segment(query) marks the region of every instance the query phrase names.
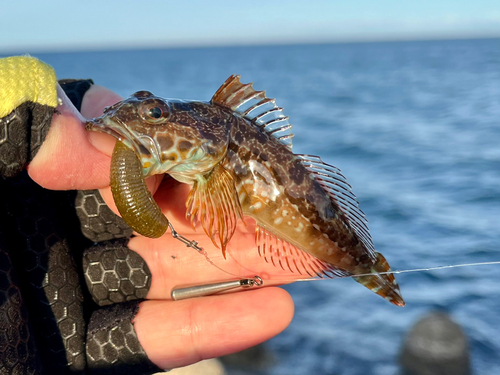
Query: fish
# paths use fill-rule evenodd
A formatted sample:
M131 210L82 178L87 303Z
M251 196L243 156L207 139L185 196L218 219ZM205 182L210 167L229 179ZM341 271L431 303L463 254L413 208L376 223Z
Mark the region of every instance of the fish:
M339 169L322 161L321 157L293 153L291 125L282 108L262 91L253 90L253 83L241 84L239 75L231 75L208 102L161 98L148 91L139 91L127 98L105 109L102 116L87 121L85 129L107 133L118 139L112 156L111 185L114 199L125 222L138 233L153 238L163 235L170 225L145 186L144 179L155 174L167 174L178 181L192 186L186 205L186 216L194 226L200 224L215 245L222 249L224 255L239 221L248 216L256 221L255 239L257 250L264 259L277 267L304 275L324 277L352 276L354 280L397 306L405 305L397 282L384 256L376 251L363 213L349 183Z

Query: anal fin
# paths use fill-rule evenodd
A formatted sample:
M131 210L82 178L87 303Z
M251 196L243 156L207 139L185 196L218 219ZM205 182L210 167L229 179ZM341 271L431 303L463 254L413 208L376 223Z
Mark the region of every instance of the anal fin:
M255 239L259 254L267 263L271 263L276 267L280 267L281 269L302 275L307 275L311 277L331 278L350 275L349 272L341 270L327 263L304 251L299 249L293 245L270 232L258 224L256 227Z

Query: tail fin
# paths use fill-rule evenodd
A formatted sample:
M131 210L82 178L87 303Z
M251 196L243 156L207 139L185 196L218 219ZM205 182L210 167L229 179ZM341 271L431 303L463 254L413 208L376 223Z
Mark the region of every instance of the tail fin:
M377 272L386 272L390 271L390 266L382 254L377 253L377 261L370 271L373 275L362 276L358 277L353 277L357 282L379 295L383 297L390 302L398 306L404 306L405 304L398 285L393 274L385 274L381 275Z

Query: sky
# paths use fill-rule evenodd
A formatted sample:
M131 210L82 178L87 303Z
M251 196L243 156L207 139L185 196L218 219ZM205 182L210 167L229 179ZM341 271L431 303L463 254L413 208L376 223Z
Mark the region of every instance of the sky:
M186 47L273 44L341 42L358 42L404 40L450 39L500 37L500 0L494 0L273 0L222 1L216 0L169 1L165 0L42 0L1 0L0 13L0 53L21 53L90 50L166 47Z

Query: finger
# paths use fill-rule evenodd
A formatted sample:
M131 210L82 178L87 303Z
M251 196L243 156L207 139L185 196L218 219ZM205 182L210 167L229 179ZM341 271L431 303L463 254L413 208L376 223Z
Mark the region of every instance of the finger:
M87 363L93 373L104 374L112 370L122 373L154 373L162 369L168 369L188 365L203 359L226 355L248 348L268 339L282 331L291 321L294 309L292 300L286 291L276 288L258 291L241 293L229 296L206 297L188 301L157 301L133 302L108 306L94 312L90 320L87 333Z
M146 298L150 289L151 283L151 273L149 268L145 261L135 252L130 250L125 246L129 239L118 239L120 240L105 241L86 250L83 255L83 272L88 289L94 301L100 306L104 306L112 304Z
M139 342L133 323L135 317L139 309L140 300L132 302L118 304L95 310L91 315L87 329L86 345L87 367L90 373L95 375L114 374L154 374L163 370L149 360L147 355Z
M308 277L286 267L282 268L278 262L266 261L261 257L255 244L254 234L248 233L236 233L230 242L227 256L225 259L221 250L215 247L204 233L195 234L189 233L189 240L197 241L203 249L201 253L173 238L167 235L155 240L139 236L131 239L128 244L128 248L138 253L148 266L152 275L151 287L147 295L147 299L169 299L173 289L189 286L207 284L213 282L258 276L264 280L264 286L277 285L292 282L297 279Z
M86 92L82 102L81 109L81 113L84 118L91 118L101 116L105 107L112 105L119 101L123 99L121 96L110 90L105 87L98 85L92 85L90 89Z
M94 85L87 92L82 102L81 114L87 119L98 117L102 115L105 107L110 106L123 99L123 98L112 91L102 86ZM92 145L94 147L105 155L111 157L117 139L108 134L92 131L87 131L86 133L89 141Z
M86 250L83 256L83 271L89 291L96 303L101 306L144 298L153 299L170 299L172 290L182 287L208 284L220 281L234 280L240 278L252 278L257 275L263 279L263 287L287 283L304 276L276 267L271 263L266 263L259 255L253 244L253 236L249 234L237 234L239 246L236 250L242 254L238 258L232 256L224 259L220 250L213 247L207 247L208 258L171 237L166 237L160 241L146 239L138 237L131 240L123 239L102 242ZM200 240L205 235L198 235ZM232 288L231 292L240 291Z
M80 222L80 227L82 234L94 243L99 243L110 240L122 238L130 238L132 234L132 230L121 218L111 211L102 198L98 190L78 190L76 194L74 207L78 218Z
M73 106L60 87L58 85L58 96L62 101L53 117L52 124L46 139L36 156L27 168L32 179L45 188L58 190L67 189L89 189L103 187L109 185L110 157L114 140L100 135L91 137L91 132L84 130L84 119ZM97 86L92 86L85 97L82 105L87 115L101 115L105 106L112 104L121 99L118 95Z
M188 365L204 359L230 354L258 344L278 334L288 326L293 316L293 303L289 294L283 290L276 287L227 295L214 296L182 301L147 301L142 303L139 312L133 321L138 338L150 360L159 367L165 369Z

